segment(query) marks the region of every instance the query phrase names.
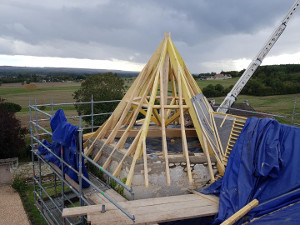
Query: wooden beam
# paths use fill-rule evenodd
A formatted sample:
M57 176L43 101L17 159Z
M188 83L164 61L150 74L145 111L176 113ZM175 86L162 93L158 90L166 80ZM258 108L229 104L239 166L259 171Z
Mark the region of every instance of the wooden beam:
M170 124L180 117L181 113L180 114L180 110L178 111L173 115L171 116L173 117L168 118L165 123L166 125L166 126ZM185 109L183 113L185 114L188 110L189 109Z
M104 131L103 130L106 125L107 127L107 125L110 121L111 116L106 122L105 120L105 123L98 129L99 131L97 135L87 150L86 152L85 150L85 155L87 156L92 152L95 142L96 144L97 139L101 138L103 136L100 136L104 134L100 132Z
M144 170L145 186L148 187L149 185L148 173L147 158L146 146L146 142L144 139L143 144L143 156L144 166Z
M204 144L203 150L207 159L208 165L208 169L211 180L211 183L215 182L215 177L213 171L211 160L209 154L207 143L207 141L205 137L203 135L202 137L203 141L202 141Z
M159 123L159 126L161 126L161 116L159 114L157 109L154 109L154 107L152 107L153 114L155 118L156 118Z
M117 148L123 148L124 145L129 135L131 129L135 123L136 120L138 116L139 112L141 112L142 108L142 104L145 100L146 102L146 98L152 84L153 84L155 77L156 76L154 76L157 70L153 70L155 71L153 72L151 78L146 87L143 93L142 94L140 103L137 107L133 117L128 126L117 145ZM158 125L159 123L152 115L151 119L155 120Z
M161 119L162 143L162 150L164 157L166 166L165 164L165 168L166 174L167 185L170 185L171 181L170 176L169 163L168 156L168 152L166 136L165 116L166 111L165 110L164 106L166 103L166 99L164 95L167 94L164 89L165 87L164 81L165 82L166 82L164 77L162 76L167 76L169 75L165 72L163 72L163 68L160 74L160 94L161 100L160 98L161 109L160 114L161 112ZM169 68L169 58L166 54L164 69L166 64L167 64L167 68Z
M237 212L230 217L222 223L220 224L223 225L232 225L242 218L244 216L251 210L257 206L258 206L259 202L257 199L255 199L253 200L242 208Z
M166 128L166 133L167 137L181 137L181 128ZM147 137L161 137L161 129L160 127L156 127L154 128L149 128L148 131ZM197 134L195 128L185 128L187 138L188 137L197 137ZM136 136L140 129L137 129L131 128L128 133L128 137L136 137ZM124 133L126 129L123 129L123 128L119 130L116 136L116 138L121 138ZM121 146L118 147L121 148Z
M142 94L140 103L137 107L136 105L136 109L129 124L126 129L123 133L120 139L107 159L103 166L104 169L106 169L110 163L111 162L111 158L116 149L123 147L123 146L126 141L133 126L138 115L141 110L141 106L143 101L145 101L146 96L153 82L154 78L154 76L152 76L145 89L143 94Z
M164 47L160 57L160 61L158 65L158 69L153 85L151 95L149 102L147 113L144 124L143 124L141 137L137 146L132 162L127 178L126 185L130 187L132 182L136 161L140 156L141 152L142 142L147 136L149 126L151 117L152 115L153 107L156 95L157 95L157 91L159 82L159 71L160 71L164 61L167 49L167 43L165 40L164 45Z
M163 67L161 73L160 92L162 92L160 96L163 101L163 105L161 102L161 106L168 105L168 93L169 75L169 56L167 51ZM164 113L164 116L168 115L167 114L167 109ZM162 124L164 124L163 122Z
M117 176L121 170L123 162L127 156L128 156L137 149L136 148L136 147L141 135L142 131L141 129L137 135L129 148L121 160L113 173L113 176Z
M170 115L172 111L172 109L168 109L166 115L166 119L169 118ZM174 99L173 97L170 103L170 105L174 105L174 104L176 101L175 97ZM166 126L167 126L167 125L166 124Z
M180 113L181 131L182 145L183 153L186 158L187 166L187 170L189 182L191 185L193 182L193 180L191 170L189 157L188 150L187 141L185 131L185 123L183 105L182 98L183 94L182 93L181 78L182 76L178 68L177 81L178 79L178 89L179 99Z
M179 109L179 105L164 105L163 107L166 109ZM161 105L154 105L153 108L156 109L161 109ZM183 105L184 110L185 109L189 109L189 106L185 105Z
M151 121L157 124L158 126L160 124L156 118L152 116L151 119ZM147 112L145 110L141 109L140 108L139 112L146 116ZM132 105L136 110L138 106L136 105Z
M178 105L174 105L170 104L170 105L165 104L163 107L166 109L179 109L179 106ZM153 108L156 109L161 109L161 105L154 105ZM132 102L132 105L139 105L139 102ZM187 109L190 107L186 105L183 105L184 110L185 109ZM146 104L141 105L145 108L147 108L148 105Z
M168 208L173 205L180 205L183 210L186 206L190 208L189 204L193 204L191 205L194 206L194 201L201 208L206 206L210 207L211 206L215 207L211 211L212 216L218 212L218 199L219 198L215 197L216 204L209 199L203 197L196 194L186 194L184 195L152 198L135 200L131 201L123 202L117 202L120 206L126 209L138 208L142 208L151 206L155 207L156 206L164 206ZM63 209L62 216L64 218L81 216L91 214L89 215L95 214L99 214L101 219L102 205L91 205L87 206L66 208ZM106 204L106 211L108 212L114 210L119 210L112 204ZM198 209L198 216L201 215L201 210ZM174 213L178 213L177 209ZM100 220L104 223L105 221ZM124 218L126 217L124 214ZM153 216L155 215L150 215Z
M96 134L94 135L95 139L90 146L86 154L89 155L92 150L96 140L101 138L106 135L107 128L114 127L116 122L119 118L120 116L123 112L124 106L125 108L127 104L126 102L131 95L136 86L139 86L138 84L142 81L145 80L152 71L153 67L155 67L157 63L160 56L161 49L163 48L164 44L163 40L150 59L139 75L135 80L132 85L127 92L120 103L118 105L111 116L109 118L95 133ZM142 88L140 87L139 87L138 90Z

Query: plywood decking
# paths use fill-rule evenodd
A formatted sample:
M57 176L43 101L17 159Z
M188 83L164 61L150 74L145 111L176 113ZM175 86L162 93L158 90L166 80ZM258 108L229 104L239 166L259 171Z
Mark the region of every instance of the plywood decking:
M96 205L71 208L64 208L62 216L65 217L87 215L87 220L93 225L102 224L100 225L127 224L148 224L172 221L215 215L218 211L219 201L217 197L207 195L203 197L196 194L188 194L184 195L166 197L142 199L124 202L118 202L118 204L131 214L135 216L135 223L113 205L109 203L106 204L106 212L101 214L102 205Z

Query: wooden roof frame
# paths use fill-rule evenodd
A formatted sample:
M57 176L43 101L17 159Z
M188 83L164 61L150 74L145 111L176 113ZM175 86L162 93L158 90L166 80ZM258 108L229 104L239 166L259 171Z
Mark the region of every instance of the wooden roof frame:
M186 159L188 179L190 184L193 184L187 141L187 133L185 123L185 114L189 115L193 124L200 143L207 158L211 182L215 179L210 159L210 155L215 155L218 163L218 169L221 174L224 174L225 168L224 160L225 150L221 154L217 154L217 150L213 147L208 135L199 122L199 118L190 99L198 94L202 93L196 82L179 54L172 41L169 32L166 32L163 40L121 101L108 120L95 132L90 134L84 135L84 140L93 137L94 139L89 146L85 145L85 154L90 155L97 139L103 139L104 143L97 152L93 160L97 162L101 156L104 148L107 144L112 144L118 135L119 139L103 165L105 169L110 165L114 152L118 149L122 149L134 126L137 122L137 118L140 113L146 117L139 122L142 122L142 127L137 131L134 139L113 173L116 177L121 170L124 159L130 155L133 157L132 163L127 178L126 185L131 186L134 174L135 165L138 158L143 157L144 163L144 168L145 186L149 186L146 148L146 141L149 131L149 127L157 129L162 139L162 150L165 162L166 183L170 186L171 182L168 158L168 149L167 142L168 126L173 123L179 124L182 141L182 146L183 154ZM206 98L204 98L206 110L213 116L213 111ZM119 135L122 129L121 135Z

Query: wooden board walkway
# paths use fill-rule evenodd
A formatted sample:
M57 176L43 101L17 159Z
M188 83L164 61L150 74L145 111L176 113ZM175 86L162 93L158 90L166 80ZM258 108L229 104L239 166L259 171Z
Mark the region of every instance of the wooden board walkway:
M184 195L165 197L145 199L123 202L118 202L118 204L131 214L135 216L135 223L113 205L109 203L105 205L106 209L106 213L101 213L102 205L94 205L81 207L65 208L62 215L64 217L70 217L74 216L87 215L87 220L93 225L102 224L100 225L125 224L150 224L187 219L215 215L218 211L219 201L217 197L213 196L200 196L196 194L188 194Z

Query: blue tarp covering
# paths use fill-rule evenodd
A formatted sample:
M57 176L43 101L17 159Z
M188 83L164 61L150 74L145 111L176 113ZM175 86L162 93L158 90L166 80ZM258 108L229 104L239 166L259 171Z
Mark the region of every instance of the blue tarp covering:
M230 155L225 174L223 178L206 189L204 193L210 193L219 194L220 200L219 212L215 220L215 224L218 224L225 220L241 208L254 199L258 199L261 204L249 213L249 217L253 218L275 210L291 203L300 201L300 128L279 124L276 120L266 119L261 119L253 117L248 119ZM300 212L297 218L300 219Z
M252 222L248 224L255 225L271 225L269 224L276 225L286 225L284 224L293 225L299 225L300 223L300 215L299 217L300 209L300 203L297 203L293 205L282 209L273 213L269 214L266 215L253 222Z
M61 155L61 150L63 150L63 159L76 170L79 171L79 155L77 152L77 147L78 127L68 123L66 118L62 109L59 109L55 114L55 115L51 117L50 124L52 131L52 137L53 143L50 143L45 140L42 141L42 143L52 150L56 154L60 157ZM61 163L59 159L53 155L46 149L40 145L38 149L39 150L39 154L44 156L44 159L55 164L61 169ZM78 177L76 173L71 169L68 166L64 165L64 172L71 178L78 183ZM83 162L82 169L83 174L88 180L88 174L85 166ZM82 183L83 188L89 187L89 183L87 183L83 178Z

